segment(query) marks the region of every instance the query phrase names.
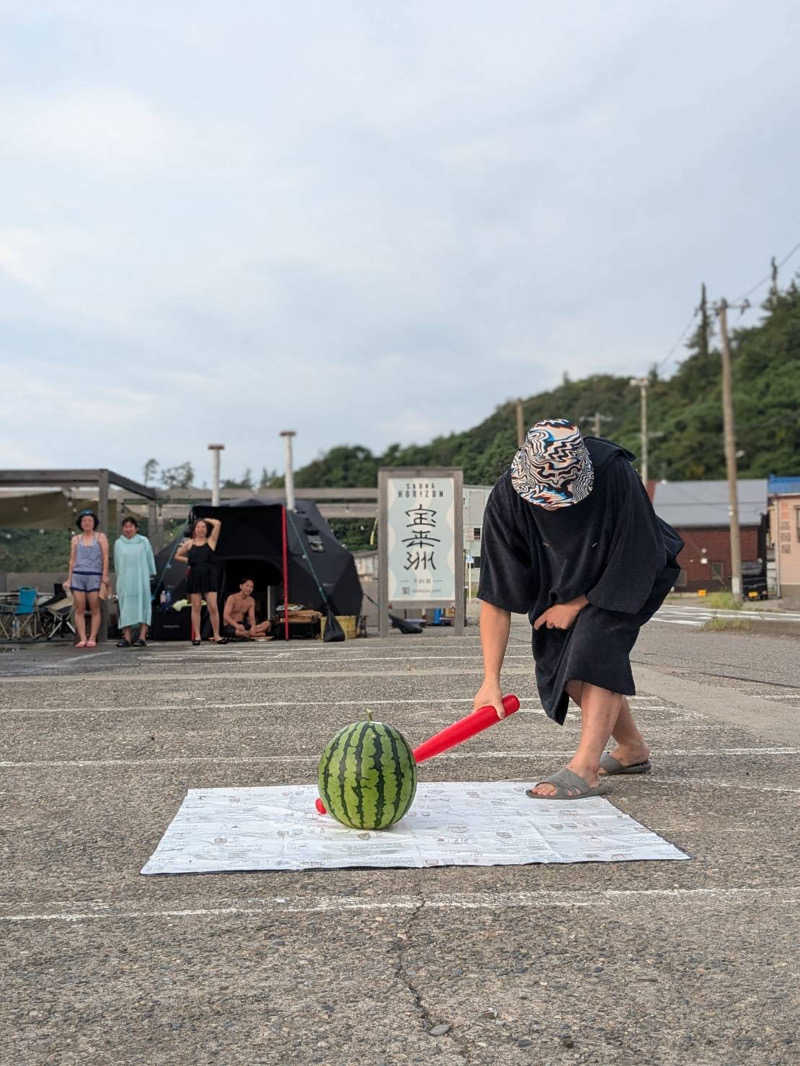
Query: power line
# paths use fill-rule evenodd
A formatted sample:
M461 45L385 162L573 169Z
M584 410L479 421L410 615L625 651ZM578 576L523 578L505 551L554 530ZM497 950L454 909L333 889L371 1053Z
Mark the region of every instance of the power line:
M740 304L745 300L764 284L772 279L773 274L772 270L767 275L760 280L735 302ZM777 265L777 270L785 265L800 248L800 242L798 242L791 250Z
M685 338L692 326L698 311L697 308L693 313L687 324L681 332L677 339L668 352L665 357L656 364L656 369L658 373L666 365Z
M683 341L691 328L698 313L699 308L693 312L687 324L665 356L656 364L656 369L659 373L667 364ZM772 279L774 271L770 271L737 300L733 303L741 304L763 285ZM791 249L777 264L777 269L782 268L800 249L800 242L798 242Z

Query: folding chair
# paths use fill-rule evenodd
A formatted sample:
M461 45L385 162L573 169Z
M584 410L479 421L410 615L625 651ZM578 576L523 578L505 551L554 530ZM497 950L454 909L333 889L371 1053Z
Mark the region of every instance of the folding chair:
M0 604L0 640L11 640L13 636L14 617L15 607L7 602Z
M13 630L14 639L22 639L27 636L35 640L39 634L39 618L36 603L38 594L36 588L23 586L18 591L18 601L14 611Z
M56 585L53 597L40 606L39 612L41 632L47 641L60 637L74 637L76 633L72 620L73 601L70 593L60 585Z

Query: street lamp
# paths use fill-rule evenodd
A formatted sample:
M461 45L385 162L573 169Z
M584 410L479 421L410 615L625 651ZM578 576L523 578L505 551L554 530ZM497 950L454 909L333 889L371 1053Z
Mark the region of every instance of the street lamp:
M225 444L209 444L208 448L212 453L212 506L217 507L220 501L220 452L225 449Z
M296 435L296 431L292 430L285 430L280 432L280 436L284 438L285 468L285 483L286 505L288 510L294 511L295 507L295 497L294 492L293 469L292 438Z

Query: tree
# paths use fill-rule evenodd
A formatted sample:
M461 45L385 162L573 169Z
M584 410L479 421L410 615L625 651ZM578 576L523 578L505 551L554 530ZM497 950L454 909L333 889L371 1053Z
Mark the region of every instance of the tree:
M222 488L243 489L254 490L254 484L251 469L247 467L242 476L238 481L234 479L225 479L222 484Z
M171 468L162 469L161 474L161 482L164 487L168 489L173 488L187 488L191 486L194 479L194 471L191 462L187 461Z
M258 486L258 491L263 491L267 489L283 487L283 478L278 474L277 470L273 469L268 471L266 467L262 467L261 475Z
M145 485L149 484L151 480L154 480L158 472L159 464L155 458L151 458L144 464L143 473L143 479Z

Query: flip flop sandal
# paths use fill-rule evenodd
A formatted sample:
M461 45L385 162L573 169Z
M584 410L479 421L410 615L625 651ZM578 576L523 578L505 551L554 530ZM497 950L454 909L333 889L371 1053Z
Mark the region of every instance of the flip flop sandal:
M609 754L604 754L600 761L599 767L603 776L646 774L651 771L652 765L649 759L638 763L625 765L613 756Z
M125 639L121 639L116 643L116 647L121 648L129 648L133 646L131 642Z
M191 642L193 646L200 646L202 642L201 640L197 639L193 639Z
M548 795L543 795L536 793L531 789L526 790L526 796L535 800L575 800L603 795L610 790L608 784L601 783L592 788L586 780L567 768L563 768L550 777L539 782L536 784L551 784L556 787L556 791Z
M146 641L140 638L133 642L133 646L138 647L147 647Z

